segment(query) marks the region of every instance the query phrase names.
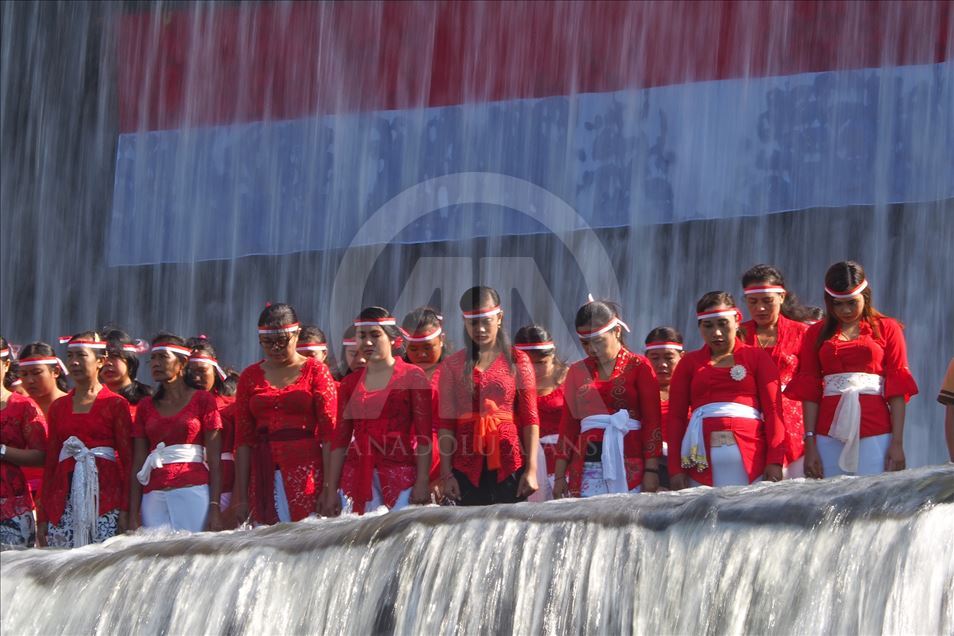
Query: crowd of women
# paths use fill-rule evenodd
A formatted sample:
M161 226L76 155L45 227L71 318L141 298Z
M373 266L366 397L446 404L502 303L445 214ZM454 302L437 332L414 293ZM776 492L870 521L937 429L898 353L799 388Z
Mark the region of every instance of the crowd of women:
M380 306L363 309L343 336L339 368L329 362L329 342L318 328L301 325L292 306L274 303L262 310L257 331L264 358L238 374L222 363L209 340L160 333L147 344L115 328L64 337L65 363L42 341L15 348L2 340L3 388L0 433L0 539L4 546L78 547L141 527L193 531L230 529L244 523L267 524L424 504L478 505L752 483L756 481L871 474L904 469L903 432L906 402L919 391L909 370L902 324L878 312L872 302L872 287L859 263L834 263L824 277L825 312L799 305L775 267L756 265L742 276L743 304L724 291L704 293L695 307L703 347L686 353L679 331L665 325L651 330L641 346L626 345L629 329L615 303L592 299L577 310L575 328L586 357L570 365L563 361L544 325L521 326L512 340L503 328L504 309L496 290L477 286L462 294L463 348L452 353L438 311L422 306L400 320ZM136 380L141 357L148 356L153 385ZM954 387L947 386L938 400L954 404Z

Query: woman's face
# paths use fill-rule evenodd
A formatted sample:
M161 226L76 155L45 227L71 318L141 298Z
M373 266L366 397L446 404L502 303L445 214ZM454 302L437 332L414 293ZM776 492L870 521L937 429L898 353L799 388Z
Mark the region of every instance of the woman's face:
M366 363L388 361L392 360L392 350L393 342L383 328L379 326L363 326L357 327L355 336L357 345L358 355L366 361Z
M328 356L328 352L326 348L322 349L314 349L298 350L298 353L303 356L314 358L318 361L324 363L326 362ZM300 340L297 346L300 347L310 346L312 347L320 345L325 343L311 342L302 342Z
M785 293L773 292L768 292L764 293L753 293L745 295L746 305L750 316L760 328L772 327L777 323L785 297Z
M425 370L428 370L438 363L443 349L445 337L442 335L431 340L420 342L408 342L407 347L407 354L408 358L412 363Z
M75 347L73 348L68 348L66 362L70 377L79 384L86 385L98 378L99 373L104 365L104 357L97 355L95 350L85 347Z
M707 345L714 354L722 354L734 350L736 335L739 326L738 315L722 316L704 319L699 321L700 334ZM705 309L705 313L734 310L734 308L722 305Z
M654 349L646 353L646 356L652 365L657 377L660 387L668 387L671 381L672 374L684 354L683 352L672 349Z
M615 360L622 347L621 334L621 326L616 326L615 328L607 332L592 338L585 339L581 338L580 341L582 347L587 356L596 360L602 364L611 360Z
M527 353L534 368L535 376L538 380L551 380L556 368L555 359L555 351L551 349L544 351L528 351Z
M501 312L494 315L474 319L464 318L464 324L465 330L468 335L477 345L479 349L484 350L493 348L497 340L498 333L501 327L503 319L503 313ZM480 308L481 312L486 311L491 311L494 306L493 304Z
M360 355L356 346L345 346L344 351L345 361L350 371L354 372L366 366L367 360Z
M187 372L189 377L194 386L203 390L210 391L214 388L216 371L212 365L195 361L188 362Z
M186 362L180 357L170 351L162 350L153 350L150 355L150 370L154 381L161 383L166 383L173 382L183 376L186 366Z
M832 299L832 310L837 319L844 325L852 325L861 319L865 306L865 300L862 294L845 299Z
M44 398L57 390L56 381L61 371L57 365L40 364L20 367L18 371L18 377L22 380L24 389L31 398L38 399Z
M110 386L122 386L132 379L128 377L129 372L127 363L123 357L119 355L111 354L107 352L100 375L100 380Z
M259 341L265 357L273 362L280 363L286 363L294 359L297 354L296 349L298 341L298 329L293 332L287 333L265 334L259 335Z

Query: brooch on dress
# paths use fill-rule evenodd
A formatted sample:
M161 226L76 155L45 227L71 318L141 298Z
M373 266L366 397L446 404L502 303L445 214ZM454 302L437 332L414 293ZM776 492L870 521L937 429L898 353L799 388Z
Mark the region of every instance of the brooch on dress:
M733 380L738 381L742 381L746 377L747 373L746 369L742 364L737 364L731 368L730 372L730 376Z

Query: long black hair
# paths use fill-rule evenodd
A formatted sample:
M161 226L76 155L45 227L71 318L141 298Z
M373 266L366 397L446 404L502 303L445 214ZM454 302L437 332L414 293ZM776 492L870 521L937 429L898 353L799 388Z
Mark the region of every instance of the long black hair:
M500 307L500 296L493 288L485 286L475 286L464 292L459 301L459 306L462 312L472 312L484 307ZM479 360L479 345L471 339L465 328L463 333L465 350L469 353L465 364L463 378L471 388L473 384L471 380L474 368ZM515 372L515 368L510 340L502 324L497 333L495 346L504 356L511 373Z

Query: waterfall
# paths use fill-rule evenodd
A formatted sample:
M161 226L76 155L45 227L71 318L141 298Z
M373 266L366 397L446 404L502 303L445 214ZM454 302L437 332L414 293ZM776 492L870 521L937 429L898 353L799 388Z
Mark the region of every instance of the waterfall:
M267 634L594 633L951 634L954 628L954 469L949 465L870 477L760 484L742 488L700 489L655 495L617 496L482 508L426 507L369 517L315 520L219 534L126 536L77 550L4 552L0 557L0 623L5 633Z

